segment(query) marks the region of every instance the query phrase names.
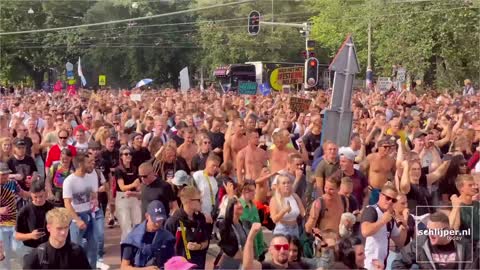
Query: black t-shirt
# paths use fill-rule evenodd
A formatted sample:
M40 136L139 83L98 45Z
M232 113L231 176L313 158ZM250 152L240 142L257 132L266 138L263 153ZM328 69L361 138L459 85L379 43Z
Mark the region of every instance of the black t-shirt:
M298 269L303 269L301 265L300 264L294 263L289 262L286 268L282 266L274 264L273 262L262 262L261 265L262 265L262 269Z
M23 268L26 269L92 269L89 263L83 248L75 244L65 244L62 248L58 249L51 246L49 242L45 246L45 250L41 251L37 248L30 253L24 257L24 263Z
M133 150L132 155L132 162L133 166L137 168L143 163L151 159L151 155L148 149L144 147L140 148L142 149L137 150Z
M161 167L158 173L158 175L161 179L166 180L170 178L173 178L176 171L183 170L189 175L191 171L185 160L181 157L177 157L175 163L164 163L163 166L163 175L161 175Z
M26 190L30 190L29 189L26 185L25 181L27 176L32 176L33 172L34 172L38 171L35 162L31 156L26 156L21 160L16 159L14 156L7 161L9 169L11 170L13 174L20 174L23 176L22 180L18 182L22 189Z
M133 183L138 177L138 170L135 168L117 168L115 171L115 178L117 182L116 189L117 192L122 192L122 191L119 186L118 181L118 179L123 179L124 183L124 185L128 185Z
M436 269L457 269L457 260L458 262L457 256L456 249L453 241L450 241L449 244L445 245L438 245L434 246L430 245L431 249L431 254L433 263L435 263L436 267Z
M313 155L310 153L312 153L320 146L321 138L321 133L317 135L316 135L311 132L308 133L308 134L303 137L303 142L307 151L309 154L310 161L311 160L313 160Z
M419 184L411 184L409 193L407 195L408 207L411 213L415 215L420 216L431 212L429 207L416 207L419 206L430 206L432 197L428 189L427 184L427 176L422 173L419 180Z
M171 185L166 182L159 179L157 179L149 185L142 185L141 189L142 199L142 217L144 217L149 203L155 200L160 200L164 205L168 216L170 212L169 203L176 200L176 198Z
M119 154L119 150L115 148L114 149L113 151L109 151L106 149L102 150L101 155L102 165L103 169L103 173L107 181L110 179L109 174L110 176L111 169L112 169L116 168L119 164L120 155Z
M37 229L41 229L45 232L45 236L41 237L40 239L34 240L28 240L23 242L26 246L34 248L47 241L48 241L49 234L46 228L46 213L55 207L51 203L47 201L43 206L34 206L31 202L26 205L22 208L18 214L16 224L15 230L20 233L29 233Z

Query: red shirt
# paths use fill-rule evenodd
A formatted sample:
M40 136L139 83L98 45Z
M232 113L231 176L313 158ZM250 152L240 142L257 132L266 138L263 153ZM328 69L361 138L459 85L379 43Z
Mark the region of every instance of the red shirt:
M53 146L52 146L48 153L47 158L45 163L45 167L49 168L52 164L55 161L59 161L61 156L61 150L59 145L57 144ZM76 154L77 152L75 147L67 144L68 150L69 148L72 154L72 157L76 156Z

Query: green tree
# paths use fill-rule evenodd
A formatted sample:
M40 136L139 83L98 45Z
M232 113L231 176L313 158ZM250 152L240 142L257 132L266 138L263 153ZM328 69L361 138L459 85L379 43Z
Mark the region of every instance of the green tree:
M466 77L477 77L480 66L480 50L473 44L478 44L479 34L479 9L467 1L442 0L421 2L407 1L401 3L384 0L367 0L354 3L347 1L316 0L311 2L318 15L313 18L314 23L313 36L327 49L332 57L335 53L347 34L352 33L356 45L361 66L365 70L367 59L367 25L371 21L373 32L373 43L372 50L374 69L377 75L390 75L392 64L402 63L407 69L413 79L421 79L440 88L457 86Z

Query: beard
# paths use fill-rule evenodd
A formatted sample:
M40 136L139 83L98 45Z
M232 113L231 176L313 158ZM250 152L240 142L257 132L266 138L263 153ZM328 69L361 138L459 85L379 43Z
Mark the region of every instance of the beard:
M284 264L288 262L288 256L279 255L277 259L277 261L278 263L283 265Z

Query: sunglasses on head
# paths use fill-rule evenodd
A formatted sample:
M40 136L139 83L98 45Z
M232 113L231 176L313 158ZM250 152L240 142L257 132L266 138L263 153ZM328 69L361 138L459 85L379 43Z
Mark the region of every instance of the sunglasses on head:
M289 248L289 244L275 244L272 246L276 249L275 250L279 251L283 249L283 250L287 250L288 252Z
M386 199L388 201L393 201L391 202L396 203L397 201L397 199L395 198L393 198L383 193L381 193Z

